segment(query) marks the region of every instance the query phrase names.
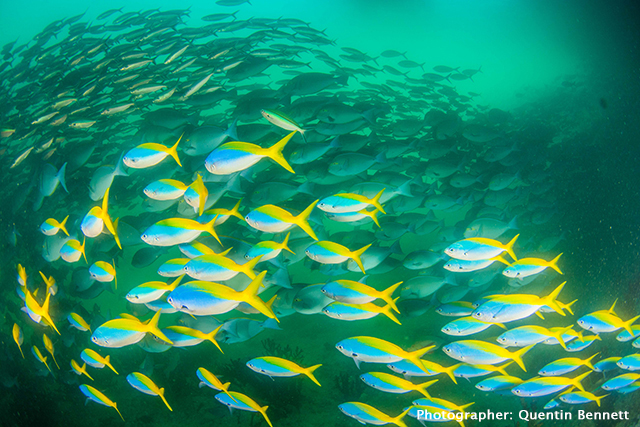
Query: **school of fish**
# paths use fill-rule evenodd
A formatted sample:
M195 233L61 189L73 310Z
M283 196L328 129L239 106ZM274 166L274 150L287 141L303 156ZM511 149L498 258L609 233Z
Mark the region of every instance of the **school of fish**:
M225 347L251 339L269 328L282 343L296 336L296 324L308 316L326 317L339 336L343 320L361 322L363 335L347 336L330 344L358 365L374 363L388 366L359 376L367 386L385 393L422 395L388 414L364 402L335 402L334 410L365 424L406 426L404 418L439 412L464 425L454 414L465 413L474 402L444 400L440 392L469 386L456 378L474 379L477 390L522 398L543 398L546 409L596 402L640 389L640 354L608 354L603 341L616 331L616 339L640 349L640 315L620 315L614 307L594 307L585 295L570 302L563 294L578 294L578 285L562 273L562 235L540 235L540 230L559 220L553 205L551 172L539 152L519 141L506 112L477 104L478 93L459 94L452 82L472 81L480 69L420 64L391 49L376 57L352 48L337 48L328 35L295 18L240 18L223 10L203 17L204 26L189 26L189 10L109 11L88 22L80 15L51 23L28 44L3 46L0 91L6 101L0 108L3 185L12 195L3 208L2 223L9 224L6 260L16 272L15 292L3 291L3 299L10 301L11 357L26 359L22 346L29 345L37 366L56 379L67 365L78 377L79 396L114 409L123 422L128 416L92 377L92 370L108 367L116 376L120 348L137 345L151 354L210 342L224 358ZM272 378L301 376L318 386L334 367L331 360L316 360L308 366L261 352L246 358L246 369ZM259 396L245 395L232 378L220 379L214 364L193 367L193 379L218 392L214 399L232 409L258 413L273 427ZM433 308L446 322L422 327L425 337L442 332L447 344L403 342L399 333L405 320L419 318ZM127 372L120 378L141 393L158 397L172 413L171 394L143 372ZM578 357L554 357L536 374L527 371L528 359L555 345L565 352L584 352ZM378 317L395 330L395 343L379 338L367 320ZM109 295L117 297L119 316L100 304ZM61 361L59 346L66 345L76 356ZM502 332L497 338L471 337L488 330ZM241 6L245 1L219 0L219 6ZM594 376L617 371L597 384ZM36 257L31 239L42 244Z

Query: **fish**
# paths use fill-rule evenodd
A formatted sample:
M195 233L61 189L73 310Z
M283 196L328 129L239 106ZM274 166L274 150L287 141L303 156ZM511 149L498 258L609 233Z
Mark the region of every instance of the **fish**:
M253 210L246 215L244 219L251 227L263 232L276 233L286 231L294 225L299 227L312 238L317 241L319 241L314 231L309 224L308 219L318 200L313 202L296 217L287 211L275 205L265 205Z
M66 234L64 235L70 236L65 226L69 216L67 215L61 223L52 218L47 219L41 224L40 229L43 234L50 236L56 235L59 230L61 230Z
M42 355L42 354L38 348L34 345L33 347L32 345L32 353L37 360L41 363L43 363L49 372L53 375L53 373L47 363L47 357Z
M518 259L513 251L513 247L519 235L519 234L506 244L500 242L492 239L482 238L470 238L462 240L452 244L445 249L445 253L452 258L468 261L475 261L492 259L500 255L504 252L508 253L515 262Z
M203 225L197 221L185 218L169 218L157 222L153 225L145 230L140 238L146 243L153 246L171 246L190 242L199 237L202 232L207 232L212 236L221 244L217 234L214 228L215 224L216 218Z
M501 335L496 339L500 344L506 347L512 346L523 347L544 341L549 338L555 338L562 346L566 350L566 345L563 338L564 334L572 330L572 325L553 331L543 327L535 325L527 325L508 330Z
M289 232L281 243L270 241L261 241L253 246L245 253L244 257L249 261L257 257L260 257L259 263L270 260L278 256L283 249L295 255L295 253L287 246L291 232Z
M216 400L232 409L237 409L252 412L259 412L263 417L270 427L273 427L266 413L268 406L259 406L259 404L249 397L243 394L236 392L223 392L215 395Z
M503 324L486 322L481 321L471 316L465 316L450 322L441 328L442 332L448 335L457 336L466 336L481 332L489 328L494 325L498 326L504 329L507 329Z
M596 370L594 366L591 362L599 353L597 353L587 359L571 358L564 358L556 360L546 365L538 371L538 374L544 376L557 376L572 372L583 366L585 366L592 370Z
M90 366L100 369L107 365L116 375L120 375L118 373L110 362L110 356L103 357L93 350L87 348L81 352L80 356L83 361Z
M600 408L600 403L602 399L608 396L608 394L600 396L596 396L592 393L584 391L579 391L577 392L573 392L565 393L559 396L559 399L563 402L569 404L581 404L590 402L595 401Z
M163 145L155 143L146 143L139 145L125 154L122 159L123 163L130 168L139 169L149 168L158 164L168 156L172 157L181 168L182 166L177 152L177 148L182 138L182 135L173 146L169 148Z
M636 354L633 354L623 357L615 364L622 369L632 371L640 370L640 355Z
M116 262L112 261L112 265L104 261L97 261L89 267L89 273L93 279L102 282L108 282L115 281L115 287L117 290L117 280L115 267L115 263Z
M71 359L70 364L72 371L73 372L79 376L84 375L86 376L93 381L95 380L88 374L86 370L87 364L85 363L84 362L81 368L78 363L73 359Z
M202 176L198 172L196 180L185 190L184 196L184 200L191 206L195 209L199 216L203 215L208 196L208 191L202 180Z
M337 243L329 241L319 241L307 247L305 252L308 257L317 262L324 264L338 264L352 258L358 265L362 272L366 273L360 257L372 245L369 244L353 252L346 247Z
M569 387L573 387L577 388L581 391L585 391L581 383L591 372L591 370L574 378L568 378L559 376L549 377L538 377L525 381L511 389L512 393L520 397L537 397L557 393Z
M616 302L615 302L609 310L602 310L583 316L577 321L578 325L584 329L596 333L611 332L623 329L633 336L634 333L631 328L631 325L640 318L640 315L634 317L627 321L623 321L615 314L614 310Z
M392 312L393 308L390 304L383 307L378 306L373 303L355 304L349 304L336 301L329 304L322 309L322 312L326 315L334 319L350 321L367 319L375 317L379 314L383 314L400 326L402 324ZM392 301L395 303L399 297Z
M14 323L14 325L12 329L12 334L14 341L18 347L21 354L24 360L25 357L21 347L22 343L23 345L24 338L23 333L21 329L17 323Z
M211 152L205 161L205 166L208 171L215 175L227 175L247 169L266 157L271 159L291 173L295 173L291 167L283 156L282 151L288 142L295 133L295 130L283 138L269 148L263 148L255 144L236 141L225 143Z
M265 356L252 359L246 363L247 367L256 372L272 377L290 377L304 374L320 387L321 385L312 373L323 364L314 365L308 368L304 368L291 361L282 358L269 356Z
M409 409L404 410L402 413L395 417L392 417L384 413L369 405L358 402L348 402L338 405L338 407L344 414L357 420L362 424L372 424L377 425L394 424L400 427L406 427L406 424L401 420L409 413Z
M109 320L95 329L91 337L91 341L99 346L111 348L118 348L134 344L143 339L146 333L150 333L169 344L173 343L164 335L158 327L158 323L161 311L157 311L148 323L143 323L136 318L122 318Z
M183 196L188 187L188 186L180 181L171 179L161 179L151 183L145 187L143 191L146 196L154 200L158 200L162 201L169 200L174 200Z
M360 362L381 363L391 363L406 359L410 361L427 373L419 358L434 347L430 346L411 352L406 352L396 345L381 339L373 337L361 336L350 338L343 340L336 344L336 348L345 355L352 358L359 369Z
M222 327L224 325L221 325L209 333L203 333L202 331L182 326L173 325L163 330L165 334L172 342L174 347L185 347L199 344L200 343L205 340L212 342L222 353L224 353L216 340L216 336Z
M485 364L494 365L502 362L506 360L514 360L526 373L526 369L522 359L525 354L535 346L535 344L530 345L514 352L510 352L507 350L494 344L476 340L462 340L442 346L443 351L450 357L463 362L473 364Z
M118 224L118 220L113 222L108 212L108 203L110 188L109 186L105 191L102 204L101 206L95 206L86 214L81 223L80 227L85 237L93 238L99 236L103 230L103 226L106 226L109 233L113 235L116 242L119 248L123 249L117 232Z
M117 407L116 403L112 401L108 398L102 393L93 387L87 384L83 384L79 386L82 393L87 397L87 401L90 400L105 406L112 407L116 410L124 422L124 419L121 414Z
M276 316L270 308L258 297L257 293L267 272L263 271L241 292L236 291L226 286L212 282L200 281L188 282L178 287L168 295L167 302L180 311L194 315L200 316L225 313L237 307L241 302L245 302L267 317L278 320Z
M230 381L224 384L213 374L209 371L201 367L197 369L196 373L198 377L201 381L199 387L207 386L215 390L222 391L227 394L230 399L237 403L235 399L229 392Z
M61 247L59 253L61 258L65 261L69 263L74 263L78 261L81 256L86 260L84 261L88 263L85 252L85 240L83 237L83 241L82 245L77 239L71 239L66 241Z
M538 258L522 258L503 270L502 274L510 278L516 278L521 279L533 275L538 274L547 268L551 268L560 274L563 274L557 266L557 262L562 254L562 253L549 262Z
M43 341L45 348L51 355L51 356L59 370L60 368L55 358L54 351L54 347L53 343L49 337L45 334L43 334Z
M618 390L622 388L626 387L634 383L640 379L640 374L634 374L631 373L627 374L623 374L610 379L601 385L601 388L608 391L613 390ZM579 387L583 391L585 390ZM584 375L591 373L589 372Z
M427 381L420 384L414 384L411 382L393 375L379 372L371 372L360 375L360 379L366 384L376 389L390 393L401 394L408 393L412 391L416 391L428 398L432 397L426 392L429 387L438 382L438 380Z
M159 396L170 411L173 411L166 400L164 396L164 388L160 388L148 377L141 373L137 372L133 372L126 377L127 382L134 388L146 394L154 396Z
M146 282L131 289L127 294L125 298L130 302L134 304L142 304L154 301L160 298L168 292L172 292L180 283L184 276L184 274L179 276L176 280L168 284L163 282L157 281Z
M323 199L318 202L317 207L325 212L334 213L344 213L361 211L371 205L384 214L387 214L380 203L380 199L385 189L384 187L376 196L370 199L362 195L349 193L339 193Z
M31 292L27 290L25 297L25 306L21 309L27 313L32 320L37 323L44 321L44 323L50 326L60 335L61 335L54 323L49 312L49 306L51 293L46 293L46 296L42 306L38 304Z
M285 130L294 131L299 132L304 139L305 130L304 130L291 118L285 114L279 111L273 110L266 110L264 109L260 111L263 117L276 126Z
M497 391L510 389L522 383L524 381L516 376L495 376L481 381L474 386L482 391Z
M261 260L261 256L252 259L243 264L239 264L221 254L206 254L197 257L189 261L184 267L184 272L191 277L198 280L207 281L225 281L235 277L238 273L242 273L251 279L255 279L256 275L253 270L257 264Z

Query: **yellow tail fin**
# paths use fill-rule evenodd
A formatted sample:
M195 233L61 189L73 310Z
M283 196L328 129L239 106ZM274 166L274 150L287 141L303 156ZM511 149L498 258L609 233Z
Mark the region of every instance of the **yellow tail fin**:
M407 352L406 357L405 358L413 363L418 367L425 373L429 373L427 369L422 362L421 357L427 353L435 347L435 345L431 345L412 352Z
M553 337L556 338L563 348L563 349L567 350L566 344L563 338L563 335L571 330L573 325L571 325L558 331L552 334Z
M317 369L322 366L322 364L318 364L310 367L304 370L303 373L308 376L311 380L319 386L321 386L321 385L317 380L313 374L313 372Z
M119 375L119 373L118 373L110 362L110 357L108 354L104 359L104 364L110 368L116 375Z
M269 425L270 427L274 427L273 426L266 413L268 406L263 406L265 407L261 407L260 410L261 413Z
M293 217L293 222L305 231L312 238L317 241L319 240L310 225L308 221L308 217L309 217L314 207L315 207L319 200L317 200L312 203L302 212L297 216Z
M552 292L546 297L542 298L543 304L551 308L559 314L563 316L566 316L562 309L556 300L563 288L566 283L566 281L561 284Z
M214 219L207 223L203 225L203 231L207 232L215 238L222 247L222 244L214 228L215 224L216 221L219 215L218 213L214 218Z
M162 400L170 411L173 411L171 407L169 405L164 396L164 388L160 388L158 391L158 395L160 396Z
M399 415L396 417L389 419L389 422L394 424L399 427L407 427L405 423L402 420L409 412L412 408L410 407L404 411Z
M589 371L585 373L576 377L571 380L571 385L572 385L584 392L585 390L581 383L581 381L587 377L593 371Z
M182 167L182 165L178 156L177 149L178 145L180 142L183 135L181 135L177 142L170 148L166 151L166 153L172 156L180 167Z
M397 313L401 313L400 312L395 303L395 301L392 297L393 292L403 283L403 280L392 285L388 288L381 292L379 297L392 307Z
M67 231L65 226L67 221L69 217L69 215L67 215L63 220L60 224L59 222L59 227L68 237L69 235L68 231Z
M350 253L350 258L354 260L364 274L366 275L365 270L360 257L372 244L370 244L358 250L354 251Z
M41 317L43 317L53 328L58 334L59 335L61 335L50 316L49 311L49 305L51 293L47 293L44 303L43 302Z
M250 305L261 313L270 318L272 318L279 322L279 320L273 312L258 296L258 291L266 274L266 271L262 271L247 287L247 288L240 293L239 300L245 302Z
M281 249L283 249L295 255L295 253L288 247L288 243L290 235L290 232L289 232L281 244Z
M511 241L504 246L505 251L511 256L514 261L517 261L517 258L514 252L513 251L513 247L516 241L519 236L519 234L517 234Z
M293 131L282 139L272 146L264 150L265 155L273 160L288 171L295 174L294 170L292 168L284 157L282 151L288 142L293 136L297 131Z
M224 354L224 353L215 338L220 329L222 328L223 324L219 325L216 329L209 333L204 335L206 340L210 341L211 342Z
M378 210L384 214L386 214L383 207L380 203L379 201L382 195L385 190L385 188L384 188L372 199L371 199L370 203L378 209L376 210Z
M256 257L245 263L240 266L241 271L251 279L255 279L256 275L253 270L257 264L263 256L264 255L260 255Z
M595 396L594 394L594 397L598 407L602 406L601 405L600 401L605 397L606 397L610 394L605 394L607 395L599 396Z
M531 345L523 348L515 352L511 353L511 357L510 358L514 361L521 367L524 372L526 372L526 369L523 361L522 358L527 352L535 346L535 344Z
M594 370L596 370L595 369L591 362L598 354L599 356L599 352L595 354L587 359L583 361L584 366L587 366L589 369Z
M381 307L381 311L380 312L396 323L396 324L401 325L401 323L393 313L391 310L393 309L395 305L395 301L401 297L397 297L396 299L392 301L394 303L393 306L391 304L387 304L385 307Z
M436 380L433 380L425 382L416 386L415 390L422 394L423 395L427 398L430 399L431 397L427 391L428 388L432 385L438 382L437 378Z
M504 364L505 365L497 366L495 367L496 371L506 376L508 375L505 370L507 367L514 363L515 362L511 361Z
M168 339L163 332L158 327L159 318L162 310L158 310L150 320L146 327L146 332L151 333L162 340L171 345L174 343Z
M622 322L624 323L620 326L623 328L628 332L629 332L632 337L636 335L635 334L632 329L631 326L634 322L640 318L640 315L639 315L627 321L628 322Z
M198 202L199 201L198 211L200 216L203 214L205 205L208 195L208 191L202 179L202 176L198 173L196 180L192 183L193 189L199 196Z
M233 216L241 220L242 221L244 221L244 217L239 213L239 208L242 201L242 199L240 199L233 208L229 211L228 215L231 216Z
M559 259L562 255L564 253L559 254L559 255L549 262L547 266L553 269L559 273L559 274L563 274L562 272L557 265L557 263Z
M123 417L117 407L116 403L114 401L113 403L113 407L118 413L123 421L123 422L125 421Z

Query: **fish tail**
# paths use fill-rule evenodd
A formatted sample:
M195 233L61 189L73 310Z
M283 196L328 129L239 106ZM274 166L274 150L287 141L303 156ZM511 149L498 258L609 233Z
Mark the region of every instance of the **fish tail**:
M495 325L505 330L509 329L503 324L501 323L492 323L490 324Z
M557 299L564 286L566 283L566 281L561 284L552 292L548 296L543 298L544 305L546 305L551 308L559 314L565 317L565 314L562 309L559 305Z
M56 175L56 178L65 191L65 192L69 193L68 188L67 190L65 175L67 163L65 162Z
M49 314L49 305L51 293L47 293L45 300L42 307L43 314L42 317L44 317L51 326L58 334L58 335L62 335L61 334L58 330Z
M457 408L459 411L464 413L464 410L468 408L474 404L476 402L471 402L471 403L463 405Z
M104 364L110 368L116 375L119 375L119 373L118 373L110 362L110 357L108 354L104 359Z
M110 191L110 187L108 187L105 192L104 197L103 195L102 210L102 215L104 216L108 216L108 200Z
M270 318L272 318L279 322L279 320L274 313L258 296L258 291L266 274L266 271L262 271L257 277L256 276L246 289L241 292L239 297L239 301L243 301L252 306L261 313Z
M164 392L165 390L164 388L160 388L158 391L158 395L160 396L162 400L170 411L174 411L172 409L166 400L164 396Z
M581 381L587 377L593 371L588 371L583 374L576 377L571 380L571 385L572 385L577 388L584 392L585 390L581 383Z
M356 263L364 274L366 275L365 270L360 257L372 244L369 244L358 250L351 252L350 256Z
M374 206L381 212L384 214L386 214L383 207L380 203L379 201L382 195L386 188L384 188L372 199L371 199L370 203Z
M599 356L599 352L595 354L587 359L583 362L584 366L587 366L589 369L594 370L596 370L595 369L591 362L598 354Z
M436 379L437 380L433 380L425 382L416 386L416 391L417 391L423 395L428 399L432 398L431 397L427 391L427 389L432 385L439 381Z
M256 257L245 263L240 266L242 272L249 277L249 278L254 279L256 278L256 274L253 270L255 267L260 261L263 256L264 255L260 255Z
M607 311L610 313L616 315L615 311L614 310L618 299L616 297L616 299L609 310Z
M398 426L399 427L407 427L407 426L402 420L409 412L412 408L412 406L404 411L399 415L397 417L391 418L390 417L389 422L394 424Z
M302 212L297 216L293 217L293 222L301 228L311 237L318 242L318 239L315 233L309 224L308 219L314 207L315 207L319 200L317 200L312 203Z
M310 367L304 370L303 373L307 376L315 383L319 386L321 386L321 385L317 380L313 374L313 372L317 369L322 366L322 364L318 364Z
M285 238L281 244L281 248L295 255L295 253L288 247L288 243L290 236L290 231L285 237Z
M418 367L425 373L429 373L428 369L424 365L421 359L422 356L427 353L435 347L435 345L432 345L407 353L405 358L413 363Z
M95 380L87 373L86 368L86 363L83 363L83 365L81 369L82 373L84 373L87 377L93 381Z
M382 308L381 312L394 322L399 325L401 325L401 323L394 314L393 315L392 309L396 309L397 311L397 308L395 308L395 301L401 297L398 297L392 301L393 305L389 304Z
M556 338L563 348L563 349L567 350L567 348L564 339L563 340L563 335L569 331L572 330L573 325L571 325L553 334L553 337Z
M400 313L400 312L395 303L396 299L392 299L392 295L395 291L403 282L403 280L392 285L391 286L380 293L380 298L384 300L388 304L398 313Z
M535 346L535 344L533 344L519 350L515 352L511 353L510 358L514 361L522 368L525 373L526 369L523 361L522 358L527 352Z
M69 235L69 234L65 226L67 221L69 217L69 215L67 215L63 220L60 224L59 222L59 227L68 237Z
M56 360L54 355L52 352L52 357L54 361L54 362L56 365L58 369L60 369L59 365Z
M221 325L211 332L207 334L205 334L205 339L211 342L224 354L224 353L215 338L220 329L222 328L223 324L221 324Z
M548 266L556 271L560 274L564 274L562 272L557 265L557 263L559 259L563 254L564 253L560 253L559 255L552 260L548 262Z
M241 220L242 221L244 221L244 217L239 213L239 208L242 201L242 199L241 198L231 210L229 213L229 216L233 216Z
M291 138L297 131L293 131L275 144L265 150L265 155L273 160L288 171L295 174L294 170L292 168L284 157L282 151L288 142Z
M204 211L205 205L208 195L208 191L204 183L200 174L198 174L195 184L196 184L194 188L199 197L199 203L198 210L200 217Z
M113 407L118 413L123 421L123 422L125 421L122 415L117 407L117 405L114 401L113 403Z
M158 310L150 320L146 327L146 331L151 333L162 340L171 345L174 343L168 339L163 332L158 327L159 318L162 310Z
M357 212L364 215L365 215L371 218L374 223L379 227L377 228L381 228L380 224L377 217L380 210L376 208L376 209L372 211L368 211L365 209ZM384 207L384 205L381 206Z
M263 406L265 407L260 407L260 412L263 416L269 425L270 427L274 427L273 426L266 413L268 406Z
M177 149L179 142L180 144L181 139L184 134L182 134L176 143L170 148L166 151L166 153L172 156L180 167L182 167L182 165L178 156Z
M449 377L454 383L455 384L457 384L457 381L455 377L454 372L457 368L463 365L462 363L458 363L460 364L453 365L449 367L440 367L443 369L439 372L447 374Z
M500 255L499 255L489 260L498 261L508 266L509 266L513 265L507 261Z
M507 367L514 363L513 361L510 361L501 366L497 367L496 366L496 371L506 376L507 375L508 375L505 370Z
M234 402L238 403L234 396L230 394L228 390L230 385L230 382L226 382L228 383L223 384L221 388L223 392L225 392Z
M578 300L576 299L567 304L561 304L559 301L558 303L562 308L567 310L571 315L574 315L573 311L571 310L571 306L577 302Z
M211 235L216 239L221 246L222 246L222 244L214 228L215 224L216 221L219 215L218 213L214 218L214 219L204 225L204 231L208 232Z
M20 352L24 360L25 357L20 345L18 345Z
M632 337L636 335L635 334L632 329L631 326L634 322L640 318L640 315L633 318L626 322L623 322L622 327L628 332L629 332Z
M85 249L86 237L84 237L83 240L83 242L80 248L80 250L84 258L86 263L88 264L88 262L86 256Z
M178 286L185 274L181 274L183 275L178 276L172 283L167 286L167 290L170 292L176 289L177 285Z
M517 234L511 241L504 246L505 251L511 256L514 261L517 261L517 258L513 250L513 247L516 241L519 236L519 234Z
M595 396L594 394L594 397L598 407L600 407L601 403L600 405L601 398L602 400L603 398L608 396L610 394L605 394L607 395L599 396Z

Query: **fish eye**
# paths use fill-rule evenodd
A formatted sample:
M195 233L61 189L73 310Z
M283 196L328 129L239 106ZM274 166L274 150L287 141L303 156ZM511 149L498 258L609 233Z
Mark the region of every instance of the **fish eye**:
M141 237L141 239L146 240L148 239L148 235L147 234L143 234Z
M451 348L445 348L445 352L450 353L452 351Z
M343 346L342 345L338 345L337 348L337 349L342 350L343 348Z

